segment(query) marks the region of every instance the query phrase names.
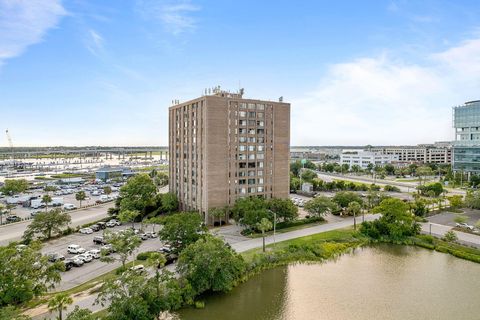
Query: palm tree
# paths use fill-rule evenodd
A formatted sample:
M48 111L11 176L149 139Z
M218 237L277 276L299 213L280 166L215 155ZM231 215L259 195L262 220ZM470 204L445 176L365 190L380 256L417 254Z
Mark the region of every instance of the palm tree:
M354 218L354 230L356 230L356 215L361 212L361 206L358 202L354 201L352 202L350 202L347 208L347 211L349 214L353 214Z
M80 191L75 194L75 197L78 202L79 200L80 205L79 203L80 208L83 200L84 201L86 198L86 196L85 191Z
M266 218L262 218L260 222L256 224L257 229L261 231L262 232L263 244L263 252L265 252L265 232L268 231L272 229L272 222L271 222Z
M45 211L49 210L48 209L48 204L52 201L52 197L49 195L47 194L42 197L42 201L41 202L45 204L46 208L45 206Z
M67 306L73 303L73 300L68 294L64 293L59 293L51 298L48 303L48 308L50 312L51 313L55 311L58 311L58 315L57 319L62 320L62 312L67 309Z

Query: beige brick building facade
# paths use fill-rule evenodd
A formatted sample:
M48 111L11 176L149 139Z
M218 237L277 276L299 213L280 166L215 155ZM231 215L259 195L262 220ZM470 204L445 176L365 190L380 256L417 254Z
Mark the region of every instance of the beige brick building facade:
M290 106L288 103L245 99L240 95L217 90L211 95L206 95L196 99L169 107L169 145L170 191L178 196L182 210L195 210L205 214L205 221L209 223L208 212L211 208L228 206L232 206L237 198L247 196L255 196L284 198L288 197L289 191Z

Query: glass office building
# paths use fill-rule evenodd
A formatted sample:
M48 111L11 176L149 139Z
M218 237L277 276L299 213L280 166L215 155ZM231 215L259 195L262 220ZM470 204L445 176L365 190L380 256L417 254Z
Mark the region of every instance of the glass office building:
M455 139L453 151L453 171L462 171L468 173L473 173L480 174L480 100L467 102L463 105L459 106L453 108L453 126L455 129Z

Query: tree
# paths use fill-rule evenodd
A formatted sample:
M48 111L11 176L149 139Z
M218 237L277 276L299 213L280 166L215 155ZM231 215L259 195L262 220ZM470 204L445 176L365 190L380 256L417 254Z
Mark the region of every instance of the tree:
M103 190L106 195L110 195L112 192L112 188L109 186L105 186L103 189Z
M164 187L164 186L168 185L169 179L169 175L163 172L159 172L153 179L155 184L158 188Z
M419 178L420 182L420 184L424 184L426 180L426 177L431 176L434 174L430 166L421 166L416 169L416 174ZM422 183L422 179L423 177L423 181Z
M69 313L67 317L66 316L66 320L96 320L96 318L89 309L85 309L81 308L77 305L76 305L73 311Z
M384 169L387 175L394 175L395 173L395 167L391 164L386 164L384 167Z
M447 198L449 202L451 207L454 208L458 208L462 207L464 203L463 202L463 196L461 195L452 195Z
M371 222L363 222L360 229L362 233L374 239L385 238L395 241L400 241L409 236L417 235L420 231L420 225L415 220L409 210L409 206L401 200L396 198L389 198L382 201L373 211L382 214L380 218Z
M301 177L301 179L306 182L312 182L314 178L317 178L317 174L312 170L308 169L306 169L302 172Z
M179 206L179 202L177 196L173 193L165 193L161 195L161 207L164 212L171 213L177 211Z
M385 185L384 187L384 191L387 192L401 192L400 188L399 188L396 186L389 185Z
M102 252L101 261L111 263L117 260L121 261L123 270L125 266L127 260L141 244L141 239L136 235L132 229L126 229L121 232L115 233L108 231L105 232L104 237L105 241L111 245L113 250L117 254L114 256L110 256L105 253L107 252Z
M134 230L135 226L135 220L139 215L140 217L140 212L136 210L121 210L118 216L118 218L121 222L126 223L132 223L132 227Z
M214 226L217 219L219 220L218 223L219 227L221 224L220 218L225 217L225 208L213 208L209 210L209 217L210 215L213 219Z
M66 310L68 306L69 305L73 303L73 300L68 293L59 293L54 296L50 298L48 302L48 306L50 313L57 311L58 313L58 318L56 319L62 320L63 318L62 313L63 315L63 310Z
M265 232L271 230L273 226L271 222L267 219L266 218L262 218L262 220L258 223L257 224L256 229L262 232L263 246L263 252L265 252Z
M28 189L29 185L27 180L23 179L7 179L4 181L4 185L0 190L5 194L12 195L22 193L26 191Z
M129 179L127 183L120 188L120 195L121 199L120 204L120 211L127 210L138 211L143 213L145 208L152 203L157 190L151 178L146 174L139 174Z
M57 190L57 187L55 186L48 186L48 185L44 187L44 191L48 194L50 193L48 192L53 192Z
M158 222L164 226L159 232L159 238L171 245L173 250L176 252L181 252L184 248L200 239L207 230L203 223L201 216L197 213L194 212L190 213L180 213L174 214L160 218Z
M20 314L21 311L17 309L13 306L5 306L7 307L0 308L0 320L29 320L32 319L28 316L27 316Z
M292 191L293 192L301 189L301 180L298 178L292 175L290 177L290 191Z
M427 203L424 199L418 198L412 203L411 204L411 209L415 216L424 217L427 213L428 212Z
M80 191L75 194L75 198L78 202L79 200L79 205L81 208L82 202L83 201L86 199L86 195L85 191Z
M231 211L234 219L242 225L247 227L251 229L255 229L258 222L260 222L262 218L267 218L271 220L271 213L267 209L267 203L264 198L252 197L242 198L237 199Z
M450 230L445 233L443 237L443 240L447 242L456 242L458 240L458 236L457 235L454 231Z
M8 305L17 305L21 303L29 301L33 298L41 295L51 288L57 283L62 279L59 272L64 268L62 262L50 264L47 257L42 255L40 251L41 245L38 243L33 243L26 247L16 249L17 244L12 242L8 246L0 247L0 309Z
M268 208L273 212L275 212L277 220L288 221L292 221L298 219L298 207L289 199L273 198L267 201Z
M466 195L465 198L465 206L474 209L480 209L480 191L472 191L468 190Z
M48 204L52 202L52 197L50 195L46 194L47 195L43 195L41 202L45 204L45 211L49 210L48 209Z
M349 215L353 215L354 217L354 230L356 230L356 217L361 211L361 204L355 201L351 202L350 202L346 210Z
M46 212L41 212L35 215L31 224L28 225L26 230L24 233L23 238L27 240L31 240L37 234L41 234L46 239L50 239L52 236L52 234L57 234L61 233L63 227L65 227L71 222L71 218L69 214L62 212L58 209L54 209Z
M323 196L319 196L309 201L305 204L305 210L311 214L311 215L316 216L318 217L323 216L330 212L337 212L338 208L337 204L327 197Z
M0 227L3 223L3 215L7 212L6 210L6 206L4 204L0 203Z
M195 294L200 294L207 291L214 291L225 292L231 290L246 269L246 265L242 257L234 251L221 240L212 236L207 236L201 239L187 247L180 253L176 269L180 276L186 279L191 286Z
M141 273L128 270L117 277L108 278L101 286L95 303L104 306L108 304L109 319L122 320L151 320L155 319L155 315L151 313L146 295L148 294L148 279Z
M417 188L421 194L426 196L433 197L437 197L439 196L445 191L442 184L438 182L434 182L436 183L432 183L425 185L421 185L417 187Z
M351 202L357 202L360 204L364 203L363 202L360 196L354 192L346 191L342 191L336 193L332 200L339 205L342 209L346 209Z

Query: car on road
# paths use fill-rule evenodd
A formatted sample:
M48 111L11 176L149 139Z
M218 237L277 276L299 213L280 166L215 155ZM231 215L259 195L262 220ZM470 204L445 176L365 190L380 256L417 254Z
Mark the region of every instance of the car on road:
M139 234L139 236L141 239L142 240L148 240L149 238L147 234L145 233L141 233L143 234Z
M165 245L158 249L159 252L164 254L168 254L172 252L171 247L169 245Z
M141 265L137 265L130 268L131 271L137 272L141 273L146 271L144 265L140 264Z
M9 222L16 222L21 221L21 218L15 215L9 215L11 216L7 216L6 221Z
M90 228L95 232L96 232L100 230L100 226L98 224L94 224L89 227Z
M173 253L168 253L170 254L165 255L166 260L165 265L168 265L173 263L178 259L178 255Z
M106 225L107 227L112 228L116 226L117 226L116 222L115 222L111 220L107 222Z
M456 226L462 228L468 229L473 231L476 228L473 226L469 225L466 223L456 223Z
M94 231L90 228L82 228L78 231L82 234L92 234L93 232Z
M99 229L106 229L106 223L104 222L99 222L95 223L101 228Z
M63 205L63 209L66 210L73 210L77 209L77 206L73 204L67 203Z
M89 255L94 259L99 259L101 256L101 250L95 249L93 249L88 251L85 253Z
M78 245L74 244L72 244L67 247L67 252L73 254L80 254L85 253L86 250Z
M42 211L34 211L30 213L31 217L35 217L37 214L42 213Z
M59 253L55 253L50 253L47 255L50 262L54 262L61 261L65 260L65 256Z

